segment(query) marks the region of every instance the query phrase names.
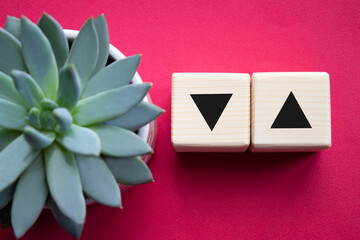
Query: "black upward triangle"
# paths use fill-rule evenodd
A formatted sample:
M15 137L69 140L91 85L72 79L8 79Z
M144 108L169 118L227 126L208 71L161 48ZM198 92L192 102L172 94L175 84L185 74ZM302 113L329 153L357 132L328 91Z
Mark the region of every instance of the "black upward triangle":
M290 93L284 104L281 109L271 127L272 128L312 128L304 113L301 108L294 95L291 91Z
M221 115L230 99L232 95L233 94L190 94L192 98L209 127L211 131L212 131Z

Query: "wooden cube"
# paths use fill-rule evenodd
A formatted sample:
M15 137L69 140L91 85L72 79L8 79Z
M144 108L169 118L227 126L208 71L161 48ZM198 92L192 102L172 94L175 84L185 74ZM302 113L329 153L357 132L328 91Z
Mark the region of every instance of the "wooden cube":
M171 109L172 107L171 123L172 127L171 134L172 143L176 151L185 152L241 152L246 151L250 143L250 78L249 74L232 73L174 73L172 76L172 98Z
M329 75L324 72L270 72L268 73L254 73L251 82L252 92L251 101L251 139L252 137L250 150L256 152L315 151L319 151L331 147L331 126L330 103L330 90Z

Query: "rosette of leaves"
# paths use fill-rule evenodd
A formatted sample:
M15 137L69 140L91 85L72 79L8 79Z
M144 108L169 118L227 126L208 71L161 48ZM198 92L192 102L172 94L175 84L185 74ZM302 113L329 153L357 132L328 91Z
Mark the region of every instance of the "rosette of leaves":
M24 16L20 19L9 16L6 21L5 29L0 29L0 194L1 221L3 226L12 225L18 239L35 223L46 202L51 208L54 216L60 225L75 238L80 237L85 219L86 211L85 198L90 198L99 203L114 207L121 207L121 197L118 184L136 185L153 181L151 172L139 156L151 153L152 148L133 131L160 116L163 110L149 103L142 101L151 87L150 83L130 84L140 62L140 55L131 56L114 62L106 66L109 52L109 41L107 24L103 14L95 19L91 18L85 23L69 49L68 41L59 23L49 15L44 14L36 25Z

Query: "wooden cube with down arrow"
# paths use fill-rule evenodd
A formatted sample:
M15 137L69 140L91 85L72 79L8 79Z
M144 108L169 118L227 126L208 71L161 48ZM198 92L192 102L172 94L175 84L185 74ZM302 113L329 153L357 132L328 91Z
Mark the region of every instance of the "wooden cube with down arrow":
M172 143L176 150L180 152L184 151L189 152L241 152L246 151L250 143L250 78L249 74L234 73L174 73L172 77L171 128L171 137Z

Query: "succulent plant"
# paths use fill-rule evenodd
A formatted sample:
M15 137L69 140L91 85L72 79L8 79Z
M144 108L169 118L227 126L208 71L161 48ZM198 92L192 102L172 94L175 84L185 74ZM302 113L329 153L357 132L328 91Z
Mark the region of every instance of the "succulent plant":
M135 185L154 181L151 172L139 156L151 153L152 148L133 131L160 116L163 110L154 105L142 101L151 87L150 83L130 84L139 64L141 56L136 55L116 61L106 66L109 52L109 40L107 24L103 15L87 20L69 49L68 41L59 23L49 15L44 13L36 25L24 16L20 19L9 16L6 21L5 29L0 29L0 194L0 216L3 227L12 224L16 238L20 238L35 223L45 204L51 207L54 216L60 225L75 238L80 238L86 214L86 197L99 203L114 207L122 207L119 184Z

